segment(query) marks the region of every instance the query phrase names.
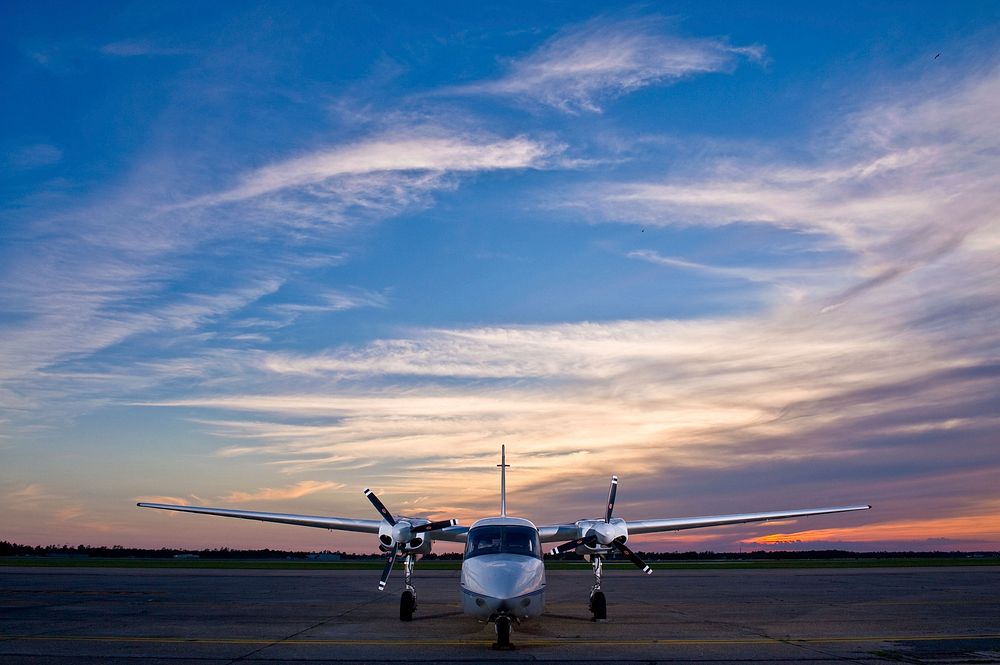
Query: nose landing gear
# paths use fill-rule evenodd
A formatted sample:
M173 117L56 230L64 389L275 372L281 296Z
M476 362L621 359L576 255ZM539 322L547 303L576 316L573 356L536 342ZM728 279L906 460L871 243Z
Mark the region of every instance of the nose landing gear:
M412 621L413 614L416 608L416 592L411 582L415 559L415 554L407 554L404 559L404 581L405 589L402 594L400 600L400 620L405 622Z
M507 615L497 615L494 620L494 624L497 637L497 641L492 646L492 650L512 650L516 647L510 642L510 638L512 631L512 618Z

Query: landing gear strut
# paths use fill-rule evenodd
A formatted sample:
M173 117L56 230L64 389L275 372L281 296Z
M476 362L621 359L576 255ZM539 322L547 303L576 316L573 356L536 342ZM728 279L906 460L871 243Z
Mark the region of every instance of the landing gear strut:
M400 621L412 621L413 614L416 608L416 592L412 584L412 576L415 560L415 554L407 554L404 559L404 583L405 589L402 594L400 600Z
M603 558L601 554L593 553L590 557L595 578L595 582L592 588L590 596L589 607L595 622L607 622L607 608L606 599L601 587L601 578L603 570L602 562Z
M497 641L491 646L495 650L513 650L514 646L510 641L510 637L512 630L512 618L506 615L499 615L494 619L494 623L497 637Z

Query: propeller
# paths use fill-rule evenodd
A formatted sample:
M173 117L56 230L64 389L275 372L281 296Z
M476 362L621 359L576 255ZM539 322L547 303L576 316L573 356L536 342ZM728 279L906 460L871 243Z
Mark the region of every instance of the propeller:
M625 544L628 535L614 535L615 529L611 528L611 521L617 492L618 482L617 476L612 476L604 522L586 522L587 532L584 536L562 544L552 549L551 554L561 554L574 551L580 547L595 548L599 546L612 547L618 551L646 574L652 574L652 569Z
M368 488L363 489L364 494L376 509L381 514L383 519L391 526L396 526L396 521L390 512L377 496Z
M379 590L383 592L398 555L402 552L408 542L414 534L425 533L450 527L457 524L457 520L452 519L429 522L413 525L408 518L396 518L370 488L364 488L364 494L380 514L389 528L380 530L379 539L387 555L387 560L382 572L379 583Z
M399 549L398 545L391 548L387 553L387 560L382 572L379 583L379 591L384 591L387 582L396 560Z
M575 540L564 543L552 549L550 553L554 555L567 553L573 551L582 546L593 547L597 545L598 540L596 535L590 535L590 536L579 538Z
M431 522L424 524L410 527L410 533L421 533L448 528L457 524L457 520L453 519L445 520Z
M624 544L624 537L612 541L611 545L616 548L619 552L627 558L636 566L648 575L652 575L652 569L639 557L629 548Z
M612 476L606 513L605 520L606 523L610 523L614 507L618 484L618 476Z

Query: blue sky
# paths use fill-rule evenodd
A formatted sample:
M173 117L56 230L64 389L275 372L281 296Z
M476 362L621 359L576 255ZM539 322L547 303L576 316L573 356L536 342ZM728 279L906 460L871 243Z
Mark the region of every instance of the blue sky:
M621 515L645 518L872 502L872 513L664 537L644 544L667 549L793 546L1000 548L1000 496L997 492L998 329L999 9L992 3L744 3L529 3L513 4L295 3L7 4L0 15L0 64L8 101L0 107L0 447L4 537L22 542L373 548L358 537L138 511L137 498L336 515L368 515L361 488L371 485L393 509L469 520L495 510L494 456L503 441L512 455L511 507L541 523L599 513L608 474L622 476Z

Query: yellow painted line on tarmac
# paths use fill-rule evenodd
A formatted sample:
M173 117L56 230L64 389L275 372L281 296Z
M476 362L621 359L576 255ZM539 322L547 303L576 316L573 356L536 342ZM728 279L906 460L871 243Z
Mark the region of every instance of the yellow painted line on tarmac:
M44 641L175 644L236 644L247 645L270 644L277 646L392 646L406 647L416 645L427 646L472 646L492 643L492 640L431 639L410 639L402 638L394 640L378 639L301 639L285 640L279 639L146 636L122 636L17 635L13 636L0 636L0 641ZM1000 634L982 634L978 635L915 635L859 636L771 637L725 639L653 638L638 640L601 640L574 638L517 639L515 643L527 646L611 645L624 646L681 645L741 645L813 643L850 643L918 641L985 640L1000 640Z

